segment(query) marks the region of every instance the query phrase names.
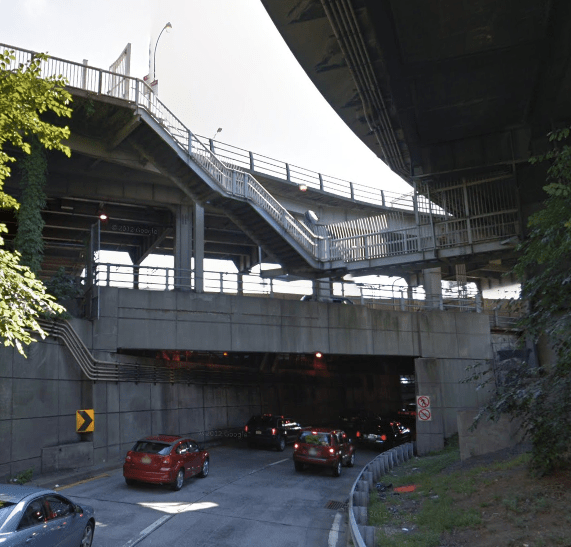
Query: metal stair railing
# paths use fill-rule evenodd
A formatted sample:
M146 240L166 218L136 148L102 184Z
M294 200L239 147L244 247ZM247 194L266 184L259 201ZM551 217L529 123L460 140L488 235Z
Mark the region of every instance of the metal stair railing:
M323 262L338 260L349 262L388 257L398 254L407 254L444 247L457 247L480 240L506 238L519 235L519 221L517 211L511 206L498 207L481 221L475 217L474 227L470 222L470 215L454 218L432 202L420 192L415 191L411 198L407 195L398 196L392 203L401 215L406 210L415 213L416 226L372 233L367 230L356 232L351 224L347 225L351 233L341 237L333 237L326 227L323 235L318 235L308 226L294 217L252 176L234 163L228 164L222 161L161 102L146 83L139 79L52 57L42 64L42 77L61 76L67 80L69 87L133 103L159 125L186 156L204 170L222 193L248 201L283 230L282 236L287 234L313 259ZM0 44L4 48L14 52L13 68L28 61L34 56L34 52ZM420 219L423 214L430 222ZM354 199L353 189L350 196Z
M296 219L252 176L236 169L230 168L221 161L159 100L146 83L139 79L53 57L49 57L42 67L42 77L61 76L67 80L68 86L132 102L141 107L166 131L181 150L200 165L226 194L246 199L268 214L288 234L317 260L318 238L307 226ZM19 64L28 62L36 53L0 43L0 47L14 51L16 58L12 64L15 69ZM232 182L239 177L244 179L242 188ZM120 84L118 78L122 79Z

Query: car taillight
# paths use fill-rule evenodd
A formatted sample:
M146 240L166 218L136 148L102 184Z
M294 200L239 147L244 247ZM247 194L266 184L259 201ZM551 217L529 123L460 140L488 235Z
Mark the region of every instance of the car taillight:
M386 441L387 440L387 436L383 434L382 436L381 434L381 439L382 441Z
M329 451L332 455L333 454L335 453L335 449L334 448L330 448Z
M247 425L244 427L244 430L247 434L248 430L248 426Z
M272 428L271 433L272 431L272 435L276 435L276 429L274 428Z
M359 438L361 435L360 431L357 431L356 433L356 437Z
M165 458L164 458L162 462L164 466L165 465L170 465L171 462L170 457L170 456Z
M131 461L131 456L128 454L125 459L127 461Z
M299 449L299 445L300 444L296 443L294 445L294 450L295 450Z

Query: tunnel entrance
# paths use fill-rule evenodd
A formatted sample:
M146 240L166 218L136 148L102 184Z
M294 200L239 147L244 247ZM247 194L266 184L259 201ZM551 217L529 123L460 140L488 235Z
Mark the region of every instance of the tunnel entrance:
M314 425L332 423L349 409L366 410L382 416L394 416L410 402L414 401L414 357L387 356L291 353L213 352L161 350L128 351L123 349L120 353L154 361L156 366L174 371L179 382L233 385L248 385L257 387L260 395L260 412L287 415L303 423Z

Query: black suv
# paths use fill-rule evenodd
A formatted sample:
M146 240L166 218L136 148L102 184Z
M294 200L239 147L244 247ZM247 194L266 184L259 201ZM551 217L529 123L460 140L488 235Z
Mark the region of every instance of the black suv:
M287 442L295 440L301 429L300 424L281 415L264 414L254 416L248 421L244 429L244 434L249 446L259 445L272 446L280 451L284 450Z
M412 440L411 430L398 421L395 421L381 418L379 419L373 419L365 420L359 423L355 434L355 438L358 443L370 446L382 451L390 449L394 447Z

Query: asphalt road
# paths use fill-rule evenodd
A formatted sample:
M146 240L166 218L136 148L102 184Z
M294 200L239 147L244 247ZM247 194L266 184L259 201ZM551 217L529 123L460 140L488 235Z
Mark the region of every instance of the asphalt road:
M180 492L174 492L169 487L141 484L129 488L124 482L121 469L108 471L89 480L67 486L60 491L78 503L94 506L97 522L93 547L155 547L165 545L204 547L246 546L251 547L333 547L345 545L346 512L327 508L329 501L346 502L352 485L363 465L372 459L376 454L358 451L354 468L343 468L340 478L333 477L329 469L307 469L300 473L294 470L291 444L282 452L266 449L249 449L242 443L210 449L210 473L207 478L188 478Z

